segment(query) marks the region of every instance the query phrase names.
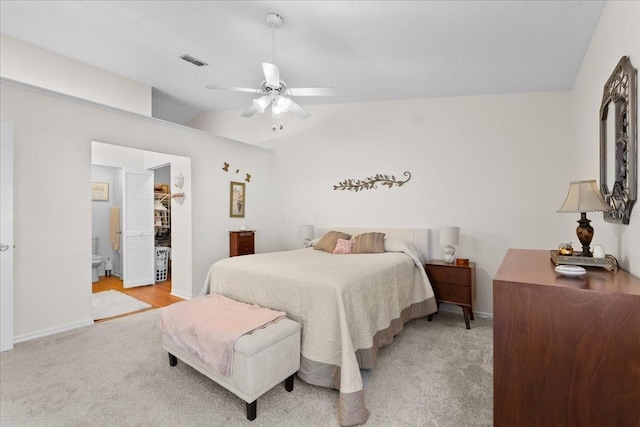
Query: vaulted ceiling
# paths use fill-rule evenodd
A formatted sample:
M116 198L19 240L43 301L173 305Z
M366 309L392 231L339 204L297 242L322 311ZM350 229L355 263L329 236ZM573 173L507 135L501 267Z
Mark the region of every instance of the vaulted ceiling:
M604 1L515 1L1 1L0 6L0 29L3 34L152 86L156 95L199 111L244 109L251 105L253 94L207 90L204 85L258 87L264 78L260 62L273 60L280 68L281 77L290 87L335 86L338 95L330 98L308 97L296 99L301 106L313 104L563 90L571 89L594 30L604 7ZM272 55L272 31L263 19L268 12L276 12L284 18L284 24L276 31L274 59ZM199 68L178 57L188 54L209 64Z

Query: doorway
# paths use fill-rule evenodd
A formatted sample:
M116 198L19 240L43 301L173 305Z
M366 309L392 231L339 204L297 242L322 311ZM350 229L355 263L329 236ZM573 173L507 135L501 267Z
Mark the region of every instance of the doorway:
M14 332L13 313L13 233L13 125L3 120L0 126L1 131L0 142L0 317L0 351L13 349Z
M126 266L123 257L126 248L112 246L112 235L104 239L100 246L101 255L111 263L103 265L99 275L99 281L92 284L93 293L109 291L116 291L133 297L149 304L153 309L192 297L191 274L191 203L187 197L177 208L171 198L171 185L174 176L180 175L184 182L183 193L190 187L190 162L189 158L107 144L94 141L92 145L92 179L96 180L100 176L105 180L111 178L115 188L122 188L121 174L123 169L141 169L152 172L154 176L149 195L150 199L149 211L152 233L149 249L154 253L154 280L146 286L127 288L123 287L122 280ZM162 190L160 204L168 210L162 222L158 225L155 207L157 198L156 190ZM158 243L167 248L171 255L164 265L158 264L156 257ZM92 233L98 233L100 219L92 217ZM121 204L123 194L114 194L113 200L115 204ZM155 275L164 268L164 276ZM125 228L125 224L121 224L121 231ZM103 229L102 234L109 234ZM173 238L178 233L178 239Z

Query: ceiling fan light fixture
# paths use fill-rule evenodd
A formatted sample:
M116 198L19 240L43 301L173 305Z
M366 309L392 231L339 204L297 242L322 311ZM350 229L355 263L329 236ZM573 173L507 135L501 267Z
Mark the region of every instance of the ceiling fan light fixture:
M266 24L271 28L272 36L272 53L271 62L262 62L263 73L265 78L259 88L233 87L226 87L214 85L206 85L207 89L226 90L237 92L245 92L257 94L258 98L254 99L251 106L239 115L245 118L251 117L257 112L264 113L269 105L271 105L271 115L274 120L279 119L290 111L299 117L305 119L310 117L310 113L289 97L304 96L333 96L337 94L334 87L318 87L288 88L285 82L281 80L279 67L275 63L275 30L283 24L283 19L279 14L269 13L265 17ZM273 131L277 131L277 127L274 123ZM283 129L282 122L278 128Z
M281 109L281 107L280 109L276 103L273 103L272 106L272 110L271 115L273 119L277 119L282 118L285 113L286 112Z
M271 98L266 95L259 98L253 100L253 104L257 111L263 114L267 106L271 103Z
M286 97L282 96L278 96L275 101L275 107L283 113L289 112L291 108L292 104L292 100Z

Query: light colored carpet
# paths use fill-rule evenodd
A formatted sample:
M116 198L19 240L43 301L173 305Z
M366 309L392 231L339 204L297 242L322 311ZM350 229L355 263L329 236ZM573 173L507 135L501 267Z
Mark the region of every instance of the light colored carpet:
M92 294L92 312L94 320L107 318L144 309L151 307L151 305L143 302L135 298L115 290L110 290Z
M170 368L157 326L159 309L141 313L48 337L17 344L13 350L0 353L0 426L276 426L337 426L337 391L309 385L296 378L294 390L288 394L282 386L277 386L258 399L257 419L251 423L246 419L244 402L183 363ZM431 426L435 427L488 426L492 425L492 321L476 318L470 331L465 329L462 314L440 312L431 323L422 318L409 322L391 345L381 349L377 368L367 372L365 399L371 414L366 426Z

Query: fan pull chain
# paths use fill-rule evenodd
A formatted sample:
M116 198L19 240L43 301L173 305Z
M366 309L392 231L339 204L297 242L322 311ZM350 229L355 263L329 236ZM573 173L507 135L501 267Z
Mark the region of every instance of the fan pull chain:
M273 123L272 130L275 134L279 128L279 130L283 130L284 127L282 122L277 120L276 118L273 118Z

